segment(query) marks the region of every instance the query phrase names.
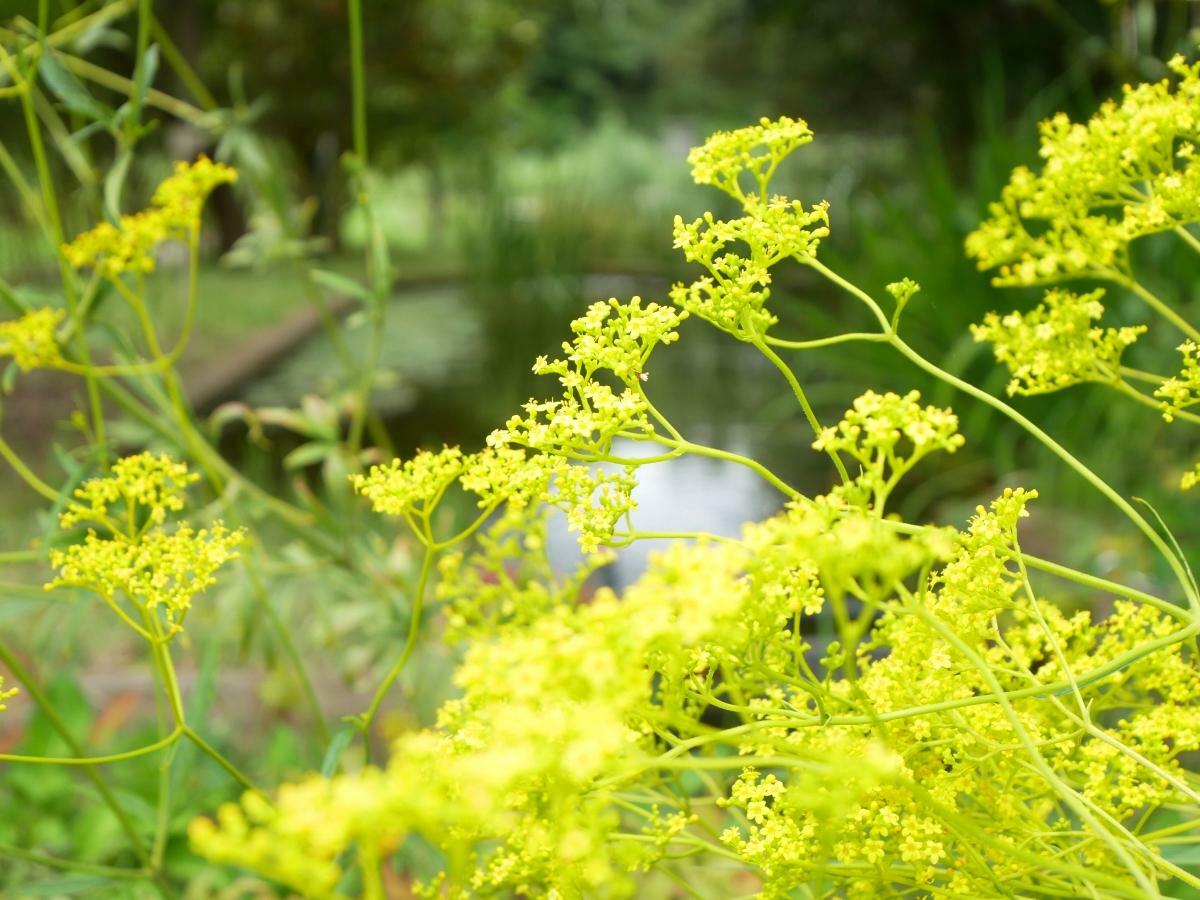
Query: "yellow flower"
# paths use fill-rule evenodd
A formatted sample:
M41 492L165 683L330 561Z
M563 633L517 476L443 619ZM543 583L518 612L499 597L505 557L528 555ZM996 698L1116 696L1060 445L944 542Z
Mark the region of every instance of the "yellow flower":
M115 278L127 271L148 273L156 268L153 251L158 244L170 239L185 239L199 228L202 207L209 194L219 185L236 181L236 171L227 165L200 156L195 163L177 162L174 173L160 184L153 195L151 207L140 212L121 216L116 226L106 221L81 234L63 248L67 260L75 269L96 265L106 277Z
M170 529L164 526L168 513L184 509L186 487L197 479L184 465L164 456L143 453L116 461L109 476L89 480L75 491L75 497L59 520L64 529L85 521L109 532L103 537L91 527L82 542L51 551L50 560L59 573L45 588L72 587L88 589L111 603L123 596L144 612L162 608L171 634L180 630L193 598L215 582L215 572L228 561L237 557L236 549L244 538L243 530L229 531L221 522L197 531L184 521Z
M0 323L0 356L12 356L18 367L25 371L37 368L52 368L63 361L55 331L66 315L61 309L43 308L28 312L18 319Z

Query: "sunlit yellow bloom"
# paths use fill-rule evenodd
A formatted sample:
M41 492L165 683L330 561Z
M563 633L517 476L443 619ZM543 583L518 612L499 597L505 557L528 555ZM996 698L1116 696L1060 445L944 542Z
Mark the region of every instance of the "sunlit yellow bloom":
M146 273L155 269L154 247L165 241L175 239L185 240L199 228L202 207L209 194L219 185L236 181L236 171L223 163L214 163L202 155L195 163L177 162L174 173L160 184L153 195L151 208L121 217L118 223L102 222L94 228L81 234L62 249L67 260L75 269L96 266L108 277L116 277L127 271Z
M43 308L28 312L18 319L0 322L0 356L11 356L20 369L27 371L38 368L53 368L63 360L55 331L66 315L61 309Z

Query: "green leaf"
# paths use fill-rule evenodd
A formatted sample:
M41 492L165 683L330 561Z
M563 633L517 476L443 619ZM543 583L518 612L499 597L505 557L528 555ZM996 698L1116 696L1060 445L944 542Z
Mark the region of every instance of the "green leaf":
M38 67L42 79L53 94L59 98L68 109L94 120L102 122L111 122L113 111L92 97L80 80L65 68L51 52L41 56Z
M153 83L158 70L159 58L159 52L157 44L151 44L146 50L142 60L142 65L134 86L133 99L140 108L143 104L147 93Z
M288 454L283 461L285 468L290 469L298 469L321 462L330 453L336 450L336 446L326 442L310 442L300 446Z
M312 269L309 276L314 282L335 294L352 297L366 304L374 303L375 299L371 292L364 286L345 276L328 270Z
M104 180L103 192L105 211L109 218L114 222L118 220L121 214L121 196L126 178L134 155L129 147L121 150L116 160L108 172Z
M352 725L345 725L335 733L330 742L321 764L320 771L323 778L330 778L336 771L342 756L354 737L358 733L358 729Z

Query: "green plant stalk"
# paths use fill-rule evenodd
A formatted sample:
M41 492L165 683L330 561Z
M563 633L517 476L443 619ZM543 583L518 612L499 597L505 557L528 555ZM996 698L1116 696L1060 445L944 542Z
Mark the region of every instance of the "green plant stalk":
M21 99L27 133L41 189L45 216L58 265L69 315L74 315L77 302L74 274L63 251L64 235L54 184L45 151L32 97L32 81L27 81ZM102 461L107 459L106 429L96 378L90 371L85 377L86 390L91 408L93 433L100 448ZM75 348L85 366L91 366L90 351L82 331L75 339Z
M152 24L151 0L138 0L135 67L132 80L136 84L140 83L144 74L146 56ZM141 116L144 98L135 91L130 98L131 112L126 124L125 144L131 148L135 142Z
M61 493L48 485L32 471L6 441L0 436L0 455L26 484L43 497L53 502L60 500Z
M1121 841L1102 825L1097 815L1105 817L1101 811L1096 811L1054 772L1034 743L992 671L985 661L953 631L919 604L913 603L910 610L939 634L971 662L997 698L1017 738L1030 758L1031 764L1048 784L1055 788L1062 798L1102 841L1106 843L1121 862L1147 897L1161 897L1156 885L1137 864ZM1125 830L1117 823L1117 829Z
M351 70L353 136L355 154L364 168L368 164L365 82L365 65L363 45L363 27L362 0L349 0L347 13L348 17L349 43Z
M151 849L151 860L154 868L160 869L163 863L171 805L171 768L174 757L173 751L166 753L159 761L155 829ZM167 734L167 718L163 699L169 694L169 689L156 665L154 674L156 715L160 733ZM156 655L165 649L162 643L162 635L157 620L149 610L143 607L141 611L147 631L155 632L150 637L150 646ZM176 734L181 733L181 725L177 722L173 730Z
M77 758L83 756L83 749L49 699L4 642L0 639L0 661L24 687L49 721L52 727L66 743ZM149 856L131 819L107 783L94 768L95 762L86 761L81 764L85 775L95 788L103 801L113 813L139 861L145 866L149 864ZM72 762L66 765L79 764Z
M153 36L161 50L163 57L182 83L205 110L211 112L219 107L217 100L197 75L156 15L151 12L151 25Z
M1180 226L1173 230L1194 250L1200 254L1200 239L1197 239L1185 226Z
M38 42L23 47L19 54L21 58L43 53L43 43L47 46L55 48L68 44L83 33L124 15L134 6L136 0L114 0L89 15L71 21L47 36L43 28L41 37ZM8 28L0 28L0 38L11 41L17 41L25 36ZM46 0L39 0L39 19L42 19L42 5Z
M814 437L819 437L823 428L793 371L761 338L752 343L785 377L808 422L814 433ZM828 453L844 485L849 485L851 480L839 453L831 448Z
M9 857L42 866L87 875L118 879L141 880L153 880L157 875L152 869L133 869L93 864L60 858L24 849L6 844L0 844L0 857Z
M123 762L156 753L173 745L183 733L182 729L177 728L168 735L152 743L135 749L107 755L91 757L49 757L12 754L0 754L0 762L37 765L48 765L70 767L89 767L97 765Z
M367 710L355 721L364 736L364 747L367 763L371 758L371 733L374 720L384 699L395 681L401 673L408 662L415 647L421 623L425 593L437 551L432 542L426 542L418 582L414 595L406 641L401 654L377 689Z
M862 300L875 315L889 344L915 365L947 384L992 407L1017 424L1041 443L1115 505L1147 538L1167 561L1176 576L1195 615L1200 616L1200 601L1180 560L1158 533L1131 504L1081 461L1063 447L1038 426L1010 405L928 361L891 330L890 324L877 303L865 292L814 259L803 261L841 288Z
M1200 342L1200 332L1162 300L1150 291L1133 277L1120 274L1113 274L1112 280L1133 292L1156 312L1172 324L1192 341Z
M212 114L157 89L147 89L145 96L145 104L180 119L206 131L215 131L219 123ZM136 89L135 82L85 60L62 52L60 58L64 66L74 74L117 93L132 96Z
M304 664L290 630L271 601L256 567L248 562L244 568L250 580L252 593L267 616L299 683L320 742L324 747L330 743L331 736L326 718L307 668Z

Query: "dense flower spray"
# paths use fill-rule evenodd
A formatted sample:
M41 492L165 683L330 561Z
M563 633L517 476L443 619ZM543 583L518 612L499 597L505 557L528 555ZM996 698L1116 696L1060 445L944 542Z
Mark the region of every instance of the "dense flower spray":
M769 194L769 181L780 161L813 137L804 122L782 119L714 136L689 157L697 181L717 186L741 202L744 217L675 222L675 242L706 274L671 291L672 304L599 302L574 324L561 358L536 360L535 371L558 377L560 396L528 402L474 454L448 447L375 468L352 482L376 509L406 523L426 551L412 627L432 571L453 639L469 641L453 680L461 694L442 708L436 727L399 736L387 765L283 786L271 804L255 792L190 825L191 844L204 857L253 869L310 897L337 897L355 877L380 896L379 868L393 851L418 838L440 850L443 871L418 889L427 896L636 896L646 871L685 881L680 859L719 858L756 875L763 897L794 897L797 889L842 896L1145 896L1180 870L1166 855L1175 809L1196 810L1199 797L1180 755L1200 747L1200 675L1186 639L1200 628L1184 608L1059 568L1054 573L1119 593L1112 615L1065 614L1035 587L1017 530L1037 492L1009 488L959 529L903 523L886 506L898 483L928 456L962 446L956 414L909 394L866 392L830 427L819 425L797 382L792 388L814 426L814 447L836 461L843 481L823 496L805 497L755 461L689 441L652 405L642 377L657 346L673 343L686 317L704 320L777 359L770 347L803 346L771 336L770 268L788 259L815 267L827 211ZM687 451L751 467L785 494L784 510L730 538L693 534L652 557L647 573L623 592L584 589L589 574L639 537L633 497L637 468ZM1080 380L1108 380L1138 330L1096 330L1098 296L1062 294L1028 316L981 326L989 340L1023 328L1028 340L1009 345L1016 388L1030 392ZM545 556L546 519L558 510L578 534L587 559L577 573L556 573ZM455 536L437 535L433 512L451 489L476 496L480 517ZM898 307L890 322L869 297L888 341L918 285L905 279L887 287ZM655 443L660 457L621 459L617 440ZM817 618L832 623L834 637L818 648L811 639ZM1088 358L1058 366L1055 348Z
M996 358L1013 372L1008 393L1042 394L1085 382L1098 382L1144 405L1160 407L1165 421L1200 419L1186 410L1200 399L1200 374L1195 357L1200 331L1145 285L1135 272L1129 249L1134 240L1169 232L1199 253L1200 241L1191 230L1200 220L1200 168L1193 166L1200 119L1200 65L1175 57L1168 65L1175 78L1126 88L1120 102L1107 101L1087 123L1073 123L1062 113L1042 123L1040 155L1045 160L1039 173L1020 166L989 210L989 218L966 239L966 249L982 269L995 269L997 285L1041 285L1079 278L1101 279L1131 292L1187 340L1178 346L1184 363L1178 375L1164 376L1123 365L1122 355L1148 327L1142 324L1107 328L1097 324L1104 315L1103 289L1080 294L1058 289L1047 290L1044 303L1027 313L991 314L972 330L977 340L992 343ZM1186 490L1196 485L1200 465L1182 475L1179 486Z

